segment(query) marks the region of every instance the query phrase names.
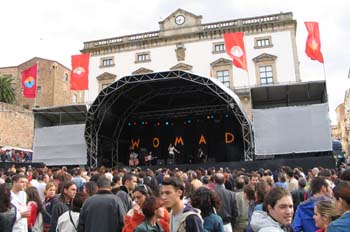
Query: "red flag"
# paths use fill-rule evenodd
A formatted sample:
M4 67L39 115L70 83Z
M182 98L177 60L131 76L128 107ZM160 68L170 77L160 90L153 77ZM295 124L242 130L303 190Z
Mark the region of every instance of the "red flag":
M247 71L247 65L246 56L243 38L244 34L243 32L237 32L235 33L228 33L224 34L224 38L226 50L227 54L233 59L233 64L237 67Z
M72 58L71 62L72 66L71 77L70 83L71 85L70 89L73 90L87 90L88 88L88 81L89 65L89 61L90 55L88 54L81 54L79 55L73 55Z
M319 31L318 23L316 22L305 22L305 25L309 34L307 38L305 51L308 57L309 57L313 60L316 60L322 63L324 63L323 58L323 56L321 52L321 45Z
M34 98L36 97L37 81L37 64L36 64L31 67L23 71L22 72L22 81L23 91L23 96L26 98Z

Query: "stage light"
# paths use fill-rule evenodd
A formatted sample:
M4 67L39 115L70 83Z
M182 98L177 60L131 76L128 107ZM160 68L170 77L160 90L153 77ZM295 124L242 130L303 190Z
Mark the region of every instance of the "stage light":
M160 122L157 122L157 126L160 126Z
M190 125L191 121L190 119L186 121L188 122L186 123L189 123Z
M128 125L129 126L133 125L129 122Z
M137 125L137 122L132 123L135 125Z
M169 124L169 122L166 121L165 124L167 127Z
M208 114L207 119L210 119L210 116Z
M225 117L228 118L230 116L227 114L225 114Z
M145 125L148 125L148 122L146 120Z
M214 117L215 116L211 115L211 119L214 119Z
M145 124L143 120L141 123L143 126Z

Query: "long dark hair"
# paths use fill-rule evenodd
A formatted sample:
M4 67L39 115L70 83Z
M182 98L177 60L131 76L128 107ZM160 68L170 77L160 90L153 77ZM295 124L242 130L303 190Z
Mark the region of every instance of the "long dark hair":
M32 186L26 189L27 197L28 201L34 201L36 203L38 210L37 212L39 213L41 211L42 207L42 203L40 198L39 193L36 187Z
M213 213L215 213L214 209L218 210L220 208L221 204L220 198L218 196L214 191L209 189L205 187L199 187L191 196L191 203L193 207L198 208L202 211L201 212L202 217L204 217L208 216Z
M0 187L0 212L5 212L12 207L11 202L11 193L9 187L8 188L7 184L1 184Z
M62 183L61 189L60 193L61 191L61 196L60 194L59 199L61 202L65 202L66 198L66 194L64 193L64 189L68 189L73 185L77 185L72 181L66 181Z

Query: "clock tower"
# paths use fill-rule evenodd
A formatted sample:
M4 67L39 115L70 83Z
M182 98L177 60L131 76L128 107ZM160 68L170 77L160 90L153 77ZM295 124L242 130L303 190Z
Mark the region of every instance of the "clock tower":
M198 16L184 10L180 9L178 9L166 18L163 21L159 22L160 28L160 32L162 36L171 36L180 34L191 33L202 30L201 29L201 24L202 16Z

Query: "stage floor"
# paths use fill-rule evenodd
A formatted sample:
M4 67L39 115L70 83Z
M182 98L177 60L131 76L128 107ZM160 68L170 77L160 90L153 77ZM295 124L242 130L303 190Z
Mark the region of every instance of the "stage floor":
M294 158L277 158L266 160L249 161L233 162L213 162L190 164L176 164L168 165L166 164L162 165L140 166L143 170L147 168L154 170L161 168L168 168L173 169L177 168L184 171L189 170L203 169L207 169L213 167L216 169L221 168L228 168L232 171L233 170L238 170L243 168L247 171L255 171L261 168L266 169L274 170L278 169L282 166L298 167L302 167L304 170L304 172L315 167L322 167L331 169L336 167L336 163L335 159L331 156L314 156L316 157Z

